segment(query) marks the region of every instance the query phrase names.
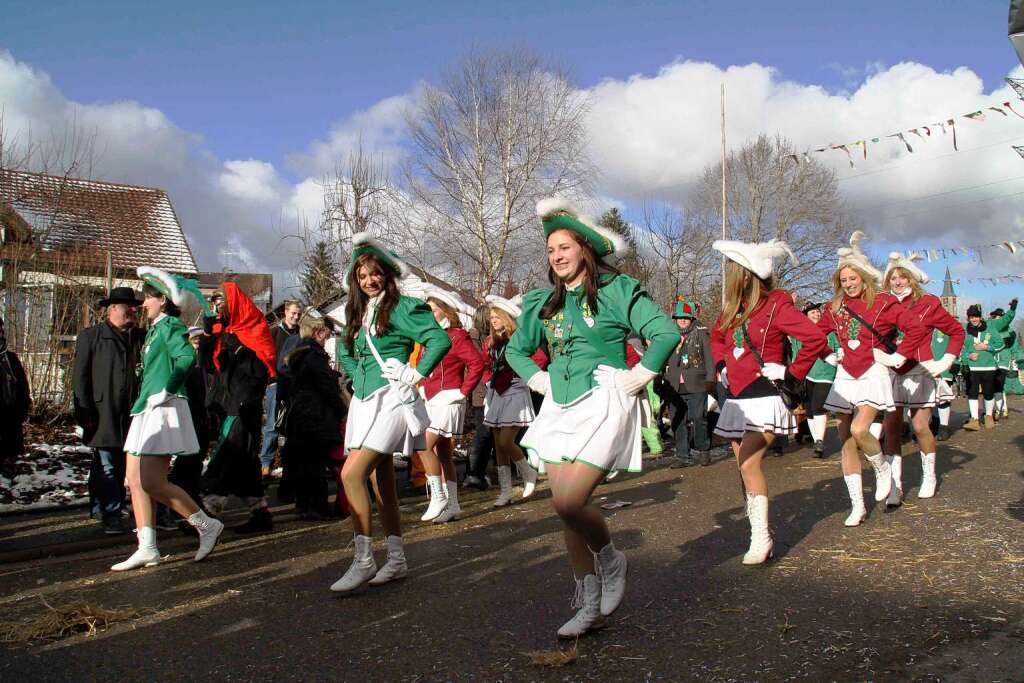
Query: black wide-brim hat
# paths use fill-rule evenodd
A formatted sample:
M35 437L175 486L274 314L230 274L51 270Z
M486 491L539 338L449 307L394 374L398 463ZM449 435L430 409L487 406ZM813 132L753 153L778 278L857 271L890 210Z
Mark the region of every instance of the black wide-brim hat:
M817 310L821 308L822 304L814 302L806 302L800 311L805 315L809 312L813 310Z
M142 305L143 301L139 299L135 290L129 287L116 287L111 289L108 296L99 302L99 306L107 306L120 303L136 306Z

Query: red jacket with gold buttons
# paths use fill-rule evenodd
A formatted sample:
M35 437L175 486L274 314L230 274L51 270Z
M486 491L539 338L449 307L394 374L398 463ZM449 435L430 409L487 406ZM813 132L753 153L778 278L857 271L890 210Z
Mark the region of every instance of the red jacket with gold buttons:
M917 363L914 357L915 351L925 343L930 343L930 330L909 310L900 304L897 298L886 292L879 292L870 308L862 297L852 299L844 295L840 309L835 312L831 303L823 307L823 314L818 324L823 333L835 332L843 351L842 367L854 378L862 376L875 362L873 352L875 348L886 351L883 341L841 307L844 306L855 312L868 323L884 338L893 338L897 332L903 332L903 337L897 348L897 352L910 360L901 368L905 371Z
M483 375L485 363L480 352L473 343L466 330L459 328L448 328L447 333L452 343L451 349L435 367L429 376L421 382L425 397L429 400L442 390L457 389L465 396L469 396Z
M804 379L816 360L830 353L825 334L794 306L791 295L783 290L774 290L760 301L746 322L750 342L755 346L765 362L785 365L784 354L785 340L788 335L800 341L802 345L795 359L788 366L787 373L800 380ZM729 392L733 396L738 396L751 384L761 377L761 367L742 336L740 327L734 326L722 331L720 316L711 329L710 342L712 353L716 366L726 368Z
M934 359L932 351L932 336L930 332L937 329L949 337L947 352L955 356L959 356L966 338L966 332L957 320L943 307L939 298L933 294L927 293L915 302L911 296L906 296L900 304L916 317L925 327L928 333L920 345L907 357L919 362ZM905 374L915 364L907 363L895 370L899 374Z

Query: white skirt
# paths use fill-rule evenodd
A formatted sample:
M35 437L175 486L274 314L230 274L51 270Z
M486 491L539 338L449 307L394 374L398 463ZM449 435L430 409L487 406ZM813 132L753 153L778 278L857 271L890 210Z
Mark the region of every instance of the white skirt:
M936 400L937 404L952 402L956 395L954 390L946 378L940 377L935 379L936 383Z
M396 390L390 386L384 386L362 400L353 396L350 402L347 416L344 444L346 450L355 449L366 449L381 453L391 454L401 452L411 455L415 450L422 450L426 447L424 435L413 436L409 429L406 417ZM422 402L418 402L419 410L422 410Z
M895 406L911 408L930 408L936 406L938 393L936 380L918 364L910 371L902 376L893 372L893 398Z
M467 409L466 400L462 398L461 392L457 389L439 391L434 397L426 402L426 409L429 420L427 431L449 438L458 437L463 434L464 425Z
M535 415L532 403L530 390L525 386L512 385L502 394L498 394L492 387L487 389L484 404L484 416L483 425L490 427L523 427L528 426L533 422Z
M854 378L840 365L824 405L825 411L842 414L852 414L857 406L868 405L880 411L894 411L893 382L889 369L875 362L860 378Z
M187 400L175 395L166 404L145 410L141 413L133 415L124 447L125 452L140 455L168 456L197 454L200 450Z
M620 390L597 386L568 405L561 405L555 402L550 395L546 396L539 412L523 436L520 445L526 451L533 466L540 469L542 463L555 464L570 462L582 462L604 471L623 470L634 472L641 472L641 438L642 414L640 398L628 395Z
M714 433L719 436L731 439L740 439L745 432L773 433L779 435L790 435L795 433L797 429L796 422L779 395L741 399L728 397L723 406Z

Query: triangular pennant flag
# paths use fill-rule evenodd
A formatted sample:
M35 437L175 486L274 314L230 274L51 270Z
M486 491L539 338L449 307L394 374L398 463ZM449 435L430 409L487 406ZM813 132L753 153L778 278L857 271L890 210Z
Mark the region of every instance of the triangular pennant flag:
M913 148L906 139L902 132L898 133L892 134L885 137L896 137L903 142L906 147L908 152L913 153Z
M1022 115L1012 108L1011 104L1009 101L1005 102L1004 102L1002 106L1006 108L1010 111L1012 112L1019 117L1024 118L1024 115Z
M948 119L946 123L951 128L953 137L953 142L954 150L958 151L956 132L955 125L955 119Z
M791 155L787 155L787 157L793 160L794 164L799 165L799 161L797 155L795 154L789 154Z
M931 130L929 126L924 126L922 127L926 134L926 135L930 137L931 135Z
M841 150L846 153L850 167L853 168L854 164L852 160L852 156L849 150L846 145L841 144L839 145L831 145L831 148L837 150Z
M1002 242L1002 246L1008 250L1011 254L1015 254L1017 250L1017 247L1012 241Z
M985 121L985 114L980 110L964 115L962 117L972 120L981 121Z
M987 108L989 109L989 110L997 112L1001 114L1005 117L1009 115L999 107L993 106L991 106Z
M925 138L921 134L917 128L915 128L908 131L916 135L923 141L925 141Z

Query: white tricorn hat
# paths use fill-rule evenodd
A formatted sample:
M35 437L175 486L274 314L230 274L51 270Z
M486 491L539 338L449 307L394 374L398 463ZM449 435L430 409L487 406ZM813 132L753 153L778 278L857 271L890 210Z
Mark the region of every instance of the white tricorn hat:
M435 285L430 284L424 287L421 295L425 300L431 298L441 301L450 307L458 313L462 313L471 316L475 313L475 309L467 304L454 294Z
M880 286L883 281L883 273L876 268L865 254L860 250L860 243L866 236L862 231L856 230L852 234L849 240L850 247L843 247L838 249L837 253L839 257L837 270L850 266L860 270L874 278Z
M915 262L922 259L922 255L911 252L908 256L904 256L901 252L894 251L889 253L889 259L884 276L883 281L887 287L891 272L895 268L901 268L911 277L915 279L921 284L926 284L930 281L927 273L917 266Z
M713 249L720 252L727 258L735 262L754 273L757 277L763 280L771 276L773 271L773 261L776 257L786 255L796 264L797 259L786 242L774 239L767 242L759 243L747 243L738 241L716 240L712 245Z
M519 317L522 313L521 305L522 303L522 295L517 295L511 299L507 299L497 295L486 295L485 302L490 306L501 309L510 315L515 319Z

